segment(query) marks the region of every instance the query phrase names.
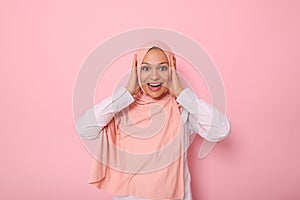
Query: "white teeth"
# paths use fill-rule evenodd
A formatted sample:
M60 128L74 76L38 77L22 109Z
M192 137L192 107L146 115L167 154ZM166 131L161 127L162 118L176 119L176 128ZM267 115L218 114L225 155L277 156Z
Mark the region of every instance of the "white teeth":
M151 84L149 83L150 86L152 86L156 87L162 84L163 83Z

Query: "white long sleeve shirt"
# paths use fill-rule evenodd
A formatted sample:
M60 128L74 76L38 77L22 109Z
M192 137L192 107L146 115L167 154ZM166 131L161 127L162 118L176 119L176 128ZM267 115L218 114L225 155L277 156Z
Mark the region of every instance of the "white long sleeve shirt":
M183 119L185 150L189 146L192 134L196 133L205 139L212 142L216 142L221 140L228 136L230 132L230 123L225 115L203 100L198 97L190 88L185 88L179 95L176 100L183 108L181 115L182 121ZM103 128L108 124L115 114L130 105L134 100L133 96L128 91L125 87L120 87L113 96L107 97L103 101L87 111L77 121L76 127L80 137L87 139L97 139ZM192 195L190 185L191 180L187 162L187 154L185 151L184 156L184 163L185 191L184 200L192 200ZM112 200L149 200L147 199L139 198L131 196L114 196Z

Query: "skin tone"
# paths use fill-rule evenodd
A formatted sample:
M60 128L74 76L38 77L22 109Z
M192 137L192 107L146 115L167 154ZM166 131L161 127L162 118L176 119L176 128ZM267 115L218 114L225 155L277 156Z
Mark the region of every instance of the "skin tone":
M142 86L147 95L151 96L153 98L160 98L164 93L168 91L172 96L177 97L183 90L178 77L176 70L176 60L174 55L172 54L170 58L170 62L171 66L169 66L168 58L165 53L161 49L157 48L152 48L154 49L149 50L145 56L142 62L141 69L141 74L140 74ZM134 55L133 63L132 68L131 75L126 88L132 95L138 93L140 89L138 82L137 73L137 55ZM162 83L162 86L158 90L154 91L149 88L149 84L153 84L155 83ZM171 67L171 75L169 72L169 67Z

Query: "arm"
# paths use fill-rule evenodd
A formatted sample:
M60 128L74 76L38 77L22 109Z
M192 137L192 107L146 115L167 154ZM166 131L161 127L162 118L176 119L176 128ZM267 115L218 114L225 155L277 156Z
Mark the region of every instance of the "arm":
M125 108L132 103L134 99L131 94L125 87L122 87L116 91L112 96L108 97L98 104L92 108L88 110L77 120L76 125L77 130L79 134L82 138L89 139L96 139L101 131L110 121L114 116L114 114L120 111Z
M203 100L198 97L190 88L185 88L179 95L176 100L180 104L189 112L188 119L188 124L192 132L191 133L197 132L199 135L207 140L212 142L216 142L221 140L228 136L230 132L230 123L224 114L220 112L215 108Z

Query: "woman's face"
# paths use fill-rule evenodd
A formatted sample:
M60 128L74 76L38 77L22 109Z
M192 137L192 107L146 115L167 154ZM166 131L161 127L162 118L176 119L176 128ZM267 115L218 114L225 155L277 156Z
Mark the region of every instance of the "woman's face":
M149 50L145 56L142 62L141 67L141 75L140 73L142 87L146 93L147 94L153 98L158 98L167 91L168 91L169 71L169 61L167 56L166 55L163 50L156 48L152 48L154 49Z

